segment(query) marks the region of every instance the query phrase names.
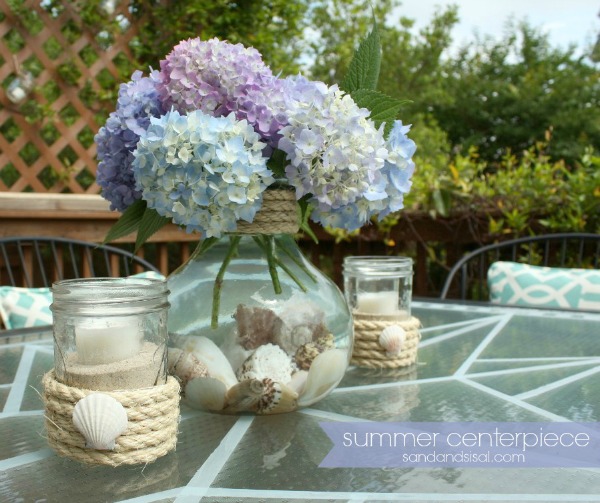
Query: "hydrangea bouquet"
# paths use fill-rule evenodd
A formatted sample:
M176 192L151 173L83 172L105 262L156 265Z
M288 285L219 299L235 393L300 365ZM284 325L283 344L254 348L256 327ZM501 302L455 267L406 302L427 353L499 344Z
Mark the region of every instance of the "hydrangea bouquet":
M330 228L356 230L376 216L380 219L403 208L403 196L410 190L415 143L406 137L410 127L395 119L402 103L376 91L381 52L376 26L359 46L351 63L348 75L340 86L310 80L300 75L283 78L274 75L255 49L216 40L189 39L180 43L160 62L160 71L151 71L147 77L135 71L130 82L121 85L116 108L96 136L98 158L97 181L112 209L124 212L105 239L109 241L137 231L136 247L140 246L165 223L172 222L189 232L197 232L202 239L202 246L209 246L224 235L235 233L239 221L251 222L261 207L265 191L285 184L295 191L302 229L314 237L309 225L309 219Z

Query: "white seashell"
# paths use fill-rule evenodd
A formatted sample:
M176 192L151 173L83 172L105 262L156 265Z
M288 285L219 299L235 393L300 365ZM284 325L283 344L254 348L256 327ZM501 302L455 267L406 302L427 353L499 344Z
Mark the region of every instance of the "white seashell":
M265 378L262 382L265 387L264 391L258 402L256 412L259 414L274 414L295 411L298 407L298 394L293 390L284 384Z
M332 390L342 379L348 365L348 351L343 349L330 349L318 355L313 361L308 372L306 383L304 390L298 401L299 407L307 406L317 401Z
M240 381L248 379L254 379L261 380L268 378L285 384L289 382L294 368L291 357L279 346L272 344L266 344L255 350L252 354L242 365L238 370L237 375Z
M228 359L217 345L211 340L203 336L196 336L190 345L189 348L198 360L204 364L208 371L208 375L222 381L228 389L233 386L238 382L233 369Z
M128 428L128 420L126 411L120 402L111 396L101 393L92 393L77 402L74 408L72 416L73 424L86 440L86 447L99 450L115 450L115 440Z
M293 374L291 379L288 385L291 389L299 394L299 395L303 393L306 383L308 375L308 371L304 370L299 370Z
M327 334L328 331L324 323L325 314L318 304L312 302L308 302L292 297L286 304L273 324L273 342L278 345L289 354L293 355L299 347L320 337Z
M183 390L186 398L186 403L195 408L214 411L221 411L225 406L225 398L227 390L225 385L220 379L209 377L198 377L190 381Z
M250 379L242 381L228 390L226 394L226 406L224 410L226 412L256 411L258 403L266 389L266 385L263 381L255 379Z
M379 337L379 344L386 352L387 356L393 357L400 354L406 338L406 333L404 329L397 325L391 325L383 329Z
M208 375L207 369L203 363L199 361L193 353L176 348L169 348L168 353L167 365L168 373L178 378L181 383L182 389L185 389L185 387L189 381L197 377L204 377Z

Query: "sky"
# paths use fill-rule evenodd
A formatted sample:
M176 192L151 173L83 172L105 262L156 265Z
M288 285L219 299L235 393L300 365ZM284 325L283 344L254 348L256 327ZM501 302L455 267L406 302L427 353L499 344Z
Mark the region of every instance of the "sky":
M517 20L527 20L532 25L548 33L552 45L566 48L570 42L576 44L579 52L595 41L600 28L600 0L427 0L402 0L402 5L399 10L399 14L414 20L416 29L426 26L431 19L436 6L457 5L460 22L455 28L452 33L455 46L474 40L474 33L477 32L481 35L490 35L501 39L506 22L511 15Z

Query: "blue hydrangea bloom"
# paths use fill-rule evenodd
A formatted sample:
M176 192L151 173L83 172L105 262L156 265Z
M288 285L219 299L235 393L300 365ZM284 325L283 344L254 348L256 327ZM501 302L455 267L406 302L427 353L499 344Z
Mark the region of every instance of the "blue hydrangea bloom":
M223 117L214 117L197 110L185 115L174 110L158 118L152 118L150 126L140 137L133 166L137 189L141 191L144 200L161 215L172 219L175 224L185 227L187 232L198 231L204 237L219 237L226 232L235 232L238 220L252 222L262 203L262 193L274 180L262 152L265 145L249 123L237 120L233 113Z
M388 155L382 128L376 128L367 109L358 107L351 97L334 86L329 87L321 82L311 82L302 77L295 77L286 80L288 125L282 128L278 147L286 153L289 163L285 171L289 183L295 187L297 199L307 196L314 209L310 219L327 226L354 230L366 223L370 214L370 203L386 199L386 181L380 172Z
M407 137L411 125L403 125L401 120L397 120L394 124L389 136L387 143L389 154L385 162L382 172L387 180L386 192L387 196L386 205L377 212L378 216L380 220L389 214L400 210L404 207L403 202L404 195L408 193L412 185L411 176L412 178L415 168L415 164L412 158L416 150L416 146L415 142Z
M157 85L157 71L149 77L142 77L142 72L136 71L132 76L131 81L120 86L116 110L111 113L104 127L100 128L95 138L99 163L97 169L97 183L102 189L102 196L110 202L111 209L123 211L135 201L141 197L140 191L136 189L132 166L134 158L133 154L140 136L149 126L151 117L158 117L164 113L158 94Z

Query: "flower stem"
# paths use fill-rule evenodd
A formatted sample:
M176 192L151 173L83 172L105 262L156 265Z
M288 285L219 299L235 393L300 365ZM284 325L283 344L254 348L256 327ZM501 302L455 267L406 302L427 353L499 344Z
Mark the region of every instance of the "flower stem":
M273 272L276 276L276 283L273 279L274 287L277 283L276 292L277 293L281 293L281 289L278 275L276 267L280 267L297 285L304 292L309 291L289 267L279 259L274 251L276 247L284 251L286 251L282 245L278 243L273 236L261 236L265 242L263 242L257 237L254 238L257 243L265 253L266 256L269 263L269 269L273 268L272 279L273 277ZM303 265L298 263L288 251L288 256L300 267L316 281L316 278L312 277ZM277 286L280 290L277 291ZM269 254L269 248L271 251Z
M311 280L316 283L317 279L315 275L311 273L302 261L296 256L285 246L281 242L276 242L277 247L283 251Z
M223 279L228 265L233 257L237 252L238 246L242 236L230 236L230 244L226 255L216 276L213 288L212 310L211 321L211 328L214 329L218 328L218 322L220 303L221 288L223 283Z
M258 237L256 236L253 237L255 241L264 252L267 259L268 267L275 293L277 294L281 294L282 290L277 269L277 258L275 254L275 239L273 235L266 235Z
M277 265L281 267L284 271L298 286L302 291L306 293L308 290L304 285L290 269L282 262L278 259L277 260Z

